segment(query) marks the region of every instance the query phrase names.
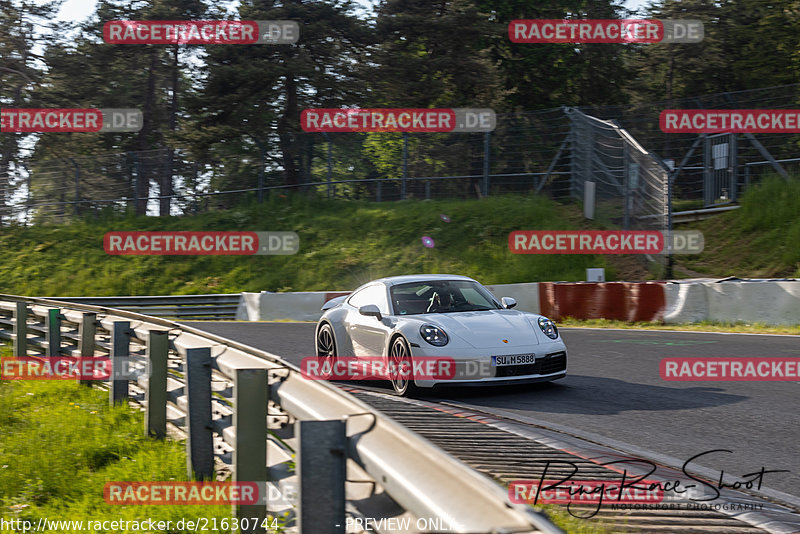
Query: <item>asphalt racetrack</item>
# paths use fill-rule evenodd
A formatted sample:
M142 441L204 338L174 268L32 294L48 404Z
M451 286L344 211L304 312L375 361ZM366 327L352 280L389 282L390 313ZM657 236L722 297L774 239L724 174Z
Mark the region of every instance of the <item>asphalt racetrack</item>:
M762 479L762 492L800 507L800 382L678 382L661 380L658 363L664 357L800 357L800 340L795 336L783 336L630 330L560 329L568 350L568 377L555 382L514 387L449 389L422 397L432 401L451 402L554 429L617 448L632 454L678 467L696 455L716 449L730 450L706 454L689 464L689 469L717 481L721 471L739 481ZM314 355L314 323L186 322L192 326L265 350L299 364L301 358ZM762 470L790 470L753 476Z

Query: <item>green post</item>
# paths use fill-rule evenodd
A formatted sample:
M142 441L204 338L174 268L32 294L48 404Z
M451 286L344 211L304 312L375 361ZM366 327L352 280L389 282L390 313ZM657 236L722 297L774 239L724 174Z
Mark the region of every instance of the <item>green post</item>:
M151 330L148 336L146 348L147 354L148 382L145 394L146 402L145 435L161 439L166 438L167 379L169 340L167 331Z

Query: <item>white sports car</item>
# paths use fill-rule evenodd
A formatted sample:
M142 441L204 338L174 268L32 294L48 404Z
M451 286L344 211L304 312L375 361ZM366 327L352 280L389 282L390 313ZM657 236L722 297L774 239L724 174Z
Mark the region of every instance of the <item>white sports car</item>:
M498 301L485 287L469 277L453 275L412 275L378 279L363 285L348 295L335 298L322 305L323 312L315 331L317 357L320 364L335 365L343 360L383 362L379 368L388 370L383 376L390 381L397 395L407 395L422 387L478 385L502 385L555 380L566 376L567 360L566 348L554 323L542 315L510 309L516 305L514 298L504 297ZM414 367L422 360L439 360L453 363L455 373L416 372L411 374L396 372L403 365Z

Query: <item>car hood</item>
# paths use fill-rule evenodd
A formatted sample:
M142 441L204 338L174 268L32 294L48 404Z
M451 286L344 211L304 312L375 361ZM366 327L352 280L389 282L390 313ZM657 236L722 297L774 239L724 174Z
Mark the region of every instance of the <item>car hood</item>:
M415 318L441 326L450 337L459 337L475 348L498 348L535 345L539 343L535 330L537 316L519 311L503 309L499 310L427 314L415 316Z

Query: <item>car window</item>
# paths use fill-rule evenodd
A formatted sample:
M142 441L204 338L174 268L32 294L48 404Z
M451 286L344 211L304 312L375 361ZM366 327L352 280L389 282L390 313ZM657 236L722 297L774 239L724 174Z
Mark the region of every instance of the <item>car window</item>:
M389 314L389 310L385 287L381 284L367 286L353 294L348 300L348 304L357 308L361 307L368 304L372 304L376 305L382 314Z
M500 308L489 292L476 282L465 280L435 280L395 285L390 288L391 299L396 315L411 315L427 313L439 313L473 311L480 311Z

